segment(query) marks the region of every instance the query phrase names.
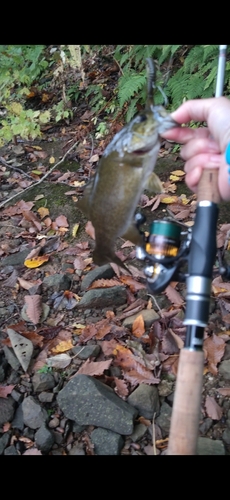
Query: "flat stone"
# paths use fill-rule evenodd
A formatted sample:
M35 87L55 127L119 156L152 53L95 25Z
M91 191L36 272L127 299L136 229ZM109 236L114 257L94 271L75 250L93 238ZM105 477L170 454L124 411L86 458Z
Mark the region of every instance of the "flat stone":
M65 416L70 419L75 421L80 425L94 425L98 427L102 427L113 431L123 435L130 435L133 431L133 421L137 414L137 410L117 396L112 389L96 379L90 376L80 374L71 379L59 393L57 397L57 401Z
M127 399L128 402L137 409L140 415L146 418L152 420L154 413L159 414L160 406L158 392L157 387L144 384L141 384L135 389Z
M55 440L53 435L51 431L49 431L45 425L44 423L38 430L35 434L35 441L38 449L45 454L49 452L53 445Z
M48 403L52 402L54 398L54 394L53 393L45 392L41 392L38 396L39 401L42 403Z
M223 441L228 445L230 445L230 429L228 428L223 432L222 437Z
M99 279L109 279L113 277L115 273L114 272L113 268L108 264L104 264L106 265L96 267L96 268L91 271L88 272L84 277L81 284L81 290L84 291L96 280Z
M201 437L198 438L197 454L200 455L225 455L225 450L222 441L218 440L213 440L209 438Z
M130 437L130 438L133 442L137 442L144 436L146 432L148 427L146 425L139 423L141 424L137 424L134 428L134 430Z
M169 434L170 426L171 415L172 413L172 408L165 402L163 402L163 403L160 410L160 415L156 418L156 422L162 430L163 437L167 436Z
M12 428L15 428L19 430L23 430L24 428L24 422L23 415L22 404L20 404L17 409L13 420L12 423Z
M85 346L76 346L72 348L72 351L74 355L78 355L77 357L80 359L85 360L89 358L90 357L97 357L99 354L101 350L101 347L98 345L89 345Z
M116 307L125 304L127 300L127 295L125 286L113 286L115 287L107 288L93 289L85 292L82 298L76 307L81 308L101 308L109 306Z
M226 380L230 380L230 359L223 361L220 363L218 371L219 371L219 375L220 375Z
M25 260L27 256L31 251L31 248L28 248L20 252L15 253L4 258L0 260L0 267L2 267L8 265L14 266L23 265Z
M65 274L61 274L57 273L46 277L43 279L43 285L48 288L53 287L58 291L61 290L69 290L71 285L71 279Z
M205 435L209 430L213 424L213 420L212 419L208 417L209 418L205 418L201 425L200 424L199 430L201 434Z
M11 422L14 416L15 410L15 406L16 404L14 400L11 396L6 397L8 398L0 398L0 426L1 428L3 424L7 422Z
M47 419L48 415L45 409L41 408L41 406L36 402L32 396L27 396L29 397L25 398L22 404L24 424L32 429L36 429L42 426Z
M50 373L42 373L36 372L32 378L32 380L33 388L34 392L41 392L49 390L54 388L55 384L55 381L53 375Z
M228 342L227 341L225 348L225 350L224 355L222 359L223 361L226 360L230 360L230 343Z
M121 435L106 429L102 428L96 428L91 434L91 439L94 446L94 450L96 455L119 455L122 448L124 444L124 440Z
M12 445L10 446L6 448L5 447L4 454L5 455L19 455L19 454L16 449L15 446Z
M13 389L11 393L11 395L15 401L19 404L22 402L23 398L23 394L22 394L14 389Z
M0 455L2 455L10 440L10 434L6 432L7 433L4 433L0 439Z
M159 319L159 314L153 309L145 309L135 314L124 319L123 323L122 323L124 327L131 327L136 318L141 314L143 317L143 318L145 325L147 328L151 326L153 322Z

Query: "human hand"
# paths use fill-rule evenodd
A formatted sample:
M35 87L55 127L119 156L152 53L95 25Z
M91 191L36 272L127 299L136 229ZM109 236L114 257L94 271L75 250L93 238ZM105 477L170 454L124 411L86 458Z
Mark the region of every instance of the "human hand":
M229 168L225 158L225 152L227 145L230 141L230 100L224 97L195 100L190 100L181 105L176 111L171 114L174 119L179 123L188 123L192 120L202 122L207 122L207 128L202 127L195 129L184 127L172 129L162 134L165 138L185 145L181 149L181 156L186 162L184 167L186 174L185 181L190 189L196 192L204 168L219 168L218 185L221 198L226 201L230 200Z

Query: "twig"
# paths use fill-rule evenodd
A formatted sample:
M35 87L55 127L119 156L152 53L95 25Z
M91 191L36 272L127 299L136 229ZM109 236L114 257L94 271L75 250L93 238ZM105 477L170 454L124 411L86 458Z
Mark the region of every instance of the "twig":
M150 297L151 297L154 302L156 307L158 310L161 317L164 318L164 316L161 310L161 309L158 304L154 296L150 294L146 294Z
M64 155L62 159L53 166L41 179L33 184L32 184L23 190L7 199L3 202L0 204L0 208L1 208L7 203L18 196L32 188L42 183L50 174L54 169L64 161L66 157L72 150L77 145L78 141L74 143L70 148Z
M11 165L5 161L3 157L0 157L0 163L1 163L8 168L12 169L22 174L30 179L34 180L34 178L19 168L17 167L13 167L15 166Z

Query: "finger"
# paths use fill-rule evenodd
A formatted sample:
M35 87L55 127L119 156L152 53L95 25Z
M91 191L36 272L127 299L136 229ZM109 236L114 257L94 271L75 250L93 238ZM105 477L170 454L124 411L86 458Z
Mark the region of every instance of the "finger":
M180 128L176 128L168 130L168 131L161 135L166 139L172 140L180 144L184 144L193 139L207 137L210 135L208 128L204 127L202 127L194 129L186 127L182 127Z
M203 169L204 168L219 168L222 162L222 155L218 154L214 154L202 153L188 159L185 164L184 167L185 172L187 173L198 167Z
M211 153L209 154L216 153L220 153L220 150L218 145L215 141L208 137L203 137L205 138L199 137L201 138L195 138L187 142L187 144L181 148L180 156L185 160L187 160L192 157L202 153Z
M171 113L172 118L176 120L179 123L187 123L191 121L191 120L203 122L204 121L208 121L209 114L214 105L218 107L222 106L226 109L227 105L230 109L230 104L229 100L224 97L220 97L218 98L200 99L196 99L187 101L180 106L175 112ZM214 99L216 100L214 104Z

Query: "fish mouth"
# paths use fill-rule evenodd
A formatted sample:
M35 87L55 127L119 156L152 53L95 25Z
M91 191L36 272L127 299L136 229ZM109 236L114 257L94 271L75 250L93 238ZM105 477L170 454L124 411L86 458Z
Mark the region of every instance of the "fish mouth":
M153 143L144 147L133 151L132 153L135 155L140 156L148 153L152 151L152 150L155 146L155 143Z

